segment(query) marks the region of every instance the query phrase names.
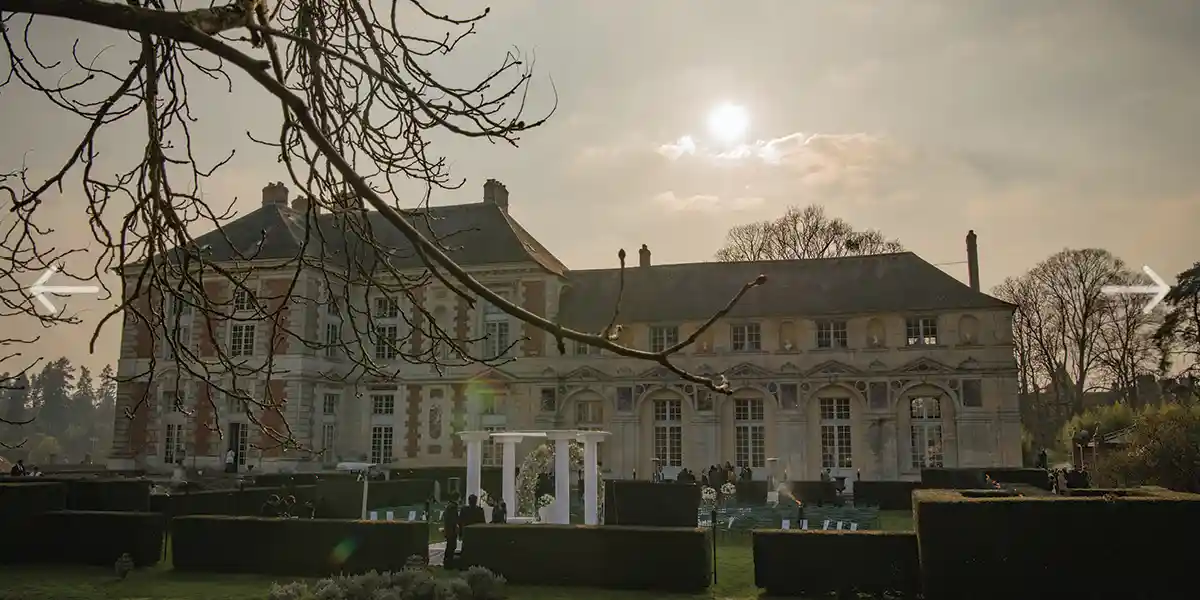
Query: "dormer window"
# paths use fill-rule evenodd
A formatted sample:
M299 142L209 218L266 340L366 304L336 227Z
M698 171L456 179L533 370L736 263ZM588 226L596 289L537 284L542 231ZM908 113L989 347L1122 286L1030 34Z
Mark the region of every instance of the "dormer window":
M847 321L833 320L817 322L817 347L822 349L843 348L848 347Z
M239 288L235 290L233 301L234 309L236 311L250 311L255 310L255 302L252 294L246 289Z
M754 352L761 351L762 345L761 326L757 323L734 324L731 329L731 336L732 350L735 352Z
M936 317L914 317L906 319L906 345L911 346L932 346L938 344L938 327Z
M650 347L650 352L661 352L677 344L679 340L679 330L677 326L652 326L649 331Z
M374 298L373 317L381 319L393 319L399 317L399 303L395 298L391 297L382 296Z

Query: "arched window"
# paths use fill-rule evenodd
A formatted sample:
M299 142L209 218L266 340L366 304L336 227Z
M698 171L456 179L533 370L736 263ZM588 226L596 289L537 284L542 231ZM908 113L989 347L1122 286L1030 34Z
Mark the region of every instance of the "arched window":
M663 467L682 467L682 401L677 400L654 400L654 455Z
M765 466L765 441L764 404L761 399L735 399L735 445L737 466L742 467L761 468Z
M932 397L917 397L910 400L911 444L911 464L914 469L943 466L942 437L942 423L940 405L940 399Z
M846 397L829 397L820 399L820 406L821 456L823 469L853 469L852 452L851 417L850 398Z

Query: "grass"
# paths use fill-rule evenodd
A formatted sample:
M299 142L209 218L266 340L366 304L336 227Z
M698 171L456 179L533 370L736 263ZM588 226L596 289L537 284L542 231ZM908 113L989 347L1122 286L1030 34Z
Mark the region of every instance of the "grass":
M264 600L271 582L284 580L267 576L179 573L171 570L169 555L164 564L156 568L133 572L125 581L116 581L111 569L74 567L0 567L0 600L209 600L215 598L223 600ZM717 566L717 582L705 593L688 596L680 595L675 598L713 598L725 600L745 600L757 598L759 594L753 583L753 559L748 533L718 533ZM637 600L663 597L663 593L643 592L626 592L580 588L511 587L508 596L515 600ZM911 513L901 511L881 512L881 527L886 530L906 530L912 528Z

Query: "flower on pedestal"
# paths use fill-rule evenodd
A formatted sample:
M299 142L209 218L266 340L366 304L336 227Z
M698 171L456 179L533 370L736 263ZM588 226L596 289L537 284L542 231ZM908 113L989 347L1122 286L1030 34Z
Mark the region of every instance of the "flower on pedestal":
M706 511L710 511L716 508L716 506L718 495L716 489L708 486L703 486L701 493L701 507Z

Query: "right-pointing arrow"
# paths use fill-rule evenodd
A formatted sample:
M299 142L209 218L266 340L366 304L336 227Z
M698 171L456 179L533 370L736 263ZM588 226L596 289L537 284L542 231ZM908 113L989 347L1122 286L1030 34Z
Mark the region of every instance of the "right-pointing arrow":
M1147 286L1106 286L1101 289L1102 293L1110 295L1136 294L1153 296L1143 308L1143 313L1148 314L1165 299L1171 288L1159 275L1148 266L1143 266L1143 270L1155 285Z

